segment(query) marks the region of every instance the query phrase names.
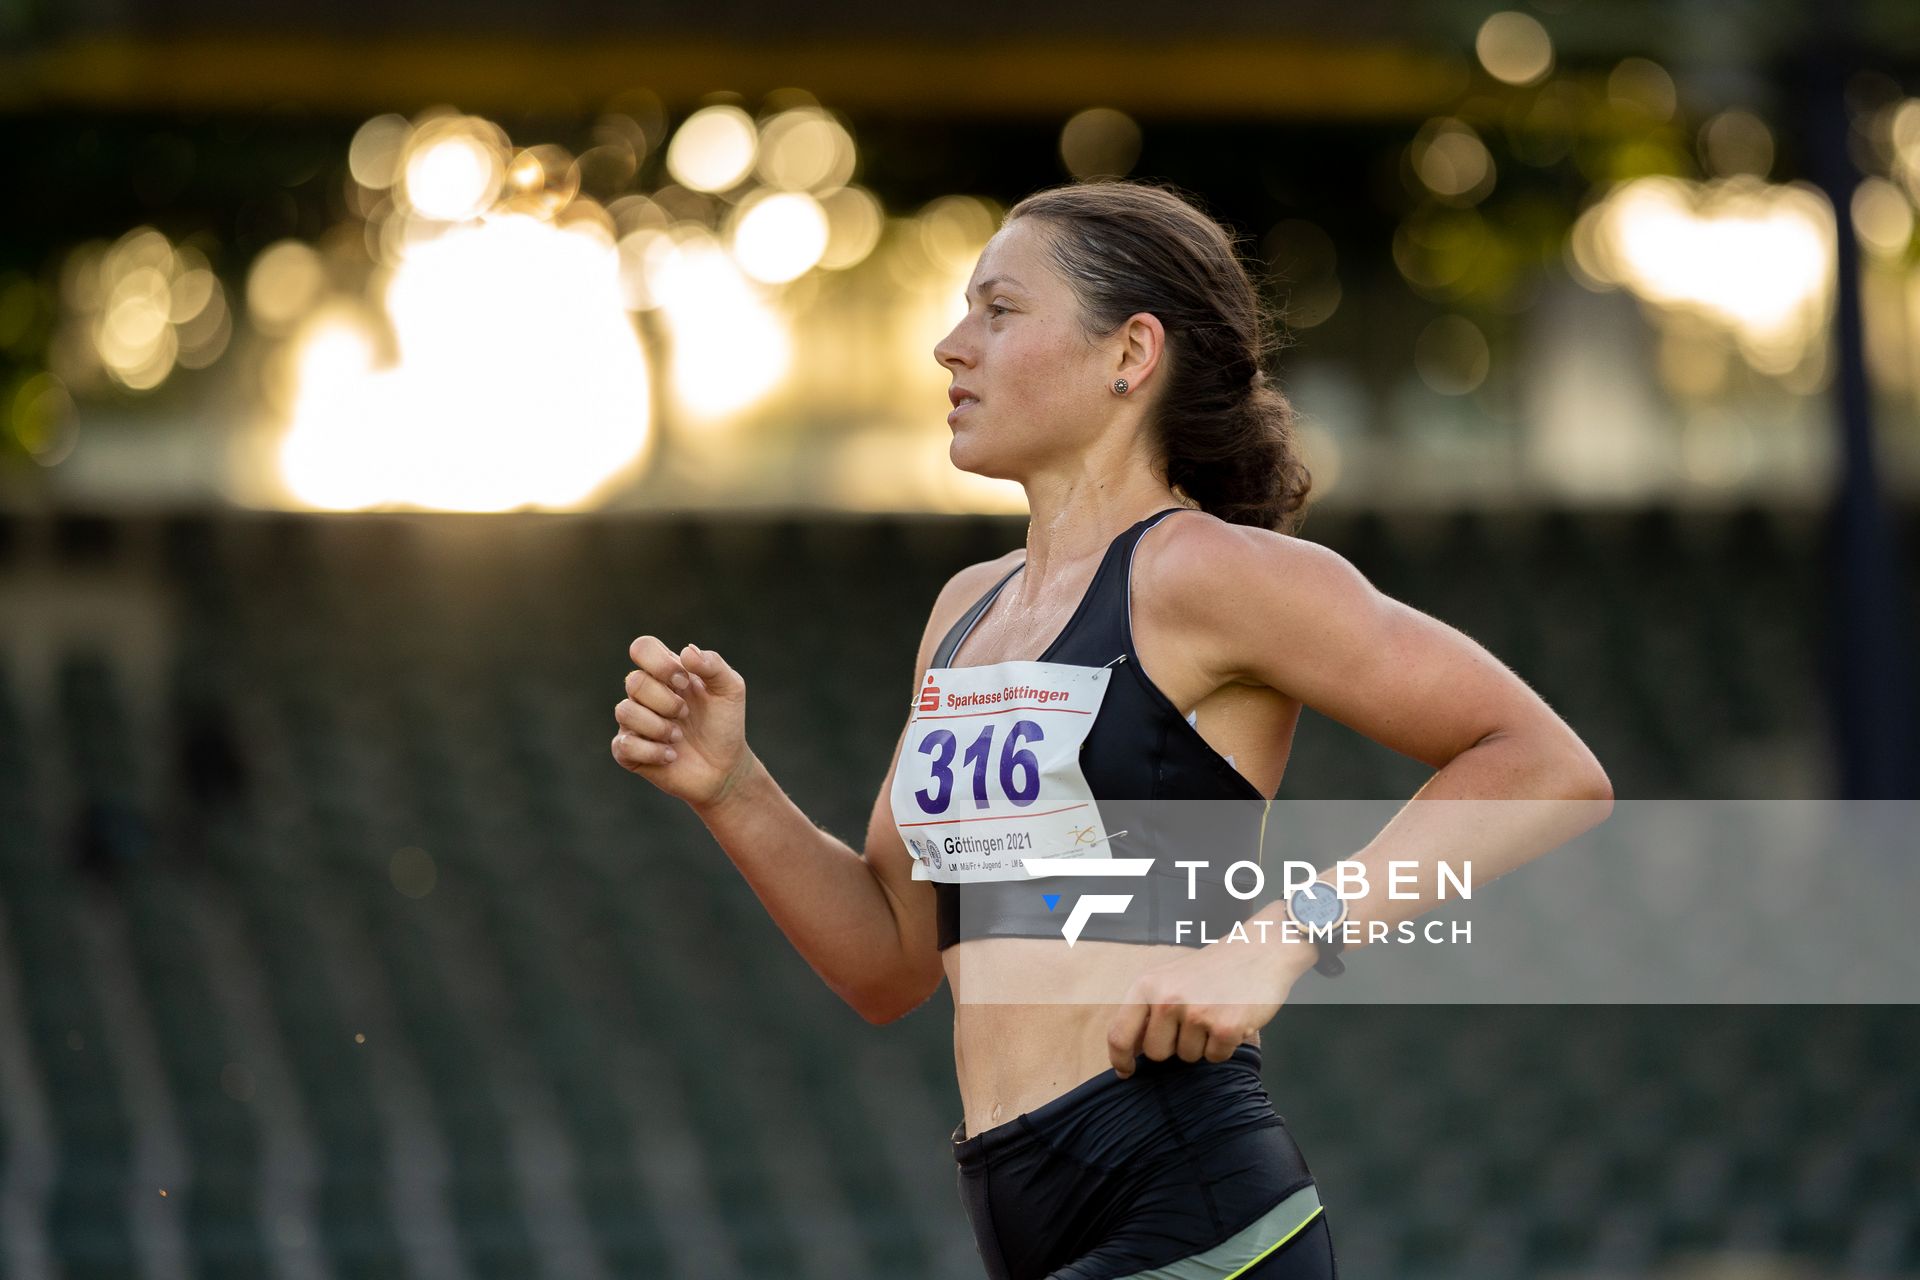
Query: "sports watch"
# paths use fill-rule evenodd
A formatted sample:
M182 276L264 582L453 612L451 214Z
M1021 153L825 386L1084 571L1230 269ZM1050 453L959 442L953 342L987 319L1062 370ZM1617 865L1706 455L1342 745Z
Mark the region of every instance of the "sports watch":
M1316 945L1319 957L1313 967L1325 976L1337 976L1344 972L1344 963L1338 957L1345 944L1341 936L1341 927L1348 914L1348 905L1338 894L1333 885L1323 881L1316 881L1288 895L1286 902L1287 914Z

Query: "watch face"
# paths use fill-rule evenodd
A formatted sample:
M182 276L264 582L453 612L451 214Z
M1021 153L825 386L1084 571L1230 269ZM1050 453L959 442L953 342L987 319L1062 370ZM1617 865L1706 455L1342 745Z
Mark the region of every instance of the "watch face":
M1335 924L1343 917L1346 905L1338 896L1334 886L1323 882L1316 883L1298 891L1289 900L1290 910L1297 920L1307 927L1322 927Z

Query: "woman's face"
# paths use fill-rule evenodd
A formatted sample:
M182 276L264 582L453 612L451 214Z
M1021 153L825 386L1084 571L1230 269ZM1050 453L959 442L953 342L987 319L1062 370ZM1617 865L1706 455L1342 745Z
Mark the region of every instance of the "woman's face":
M1004 226L984 248L967 287L965 316L934 349L935 359L950 371L952 390L975 398L949 416L951 461L962 470L997 478L1022 480L1055 459L1079 453L1111 418L1113 398L1103 364L1118 357L1103 344L1090 343L1080 329L1077 298L1050 261L1042 223L1022 218Z

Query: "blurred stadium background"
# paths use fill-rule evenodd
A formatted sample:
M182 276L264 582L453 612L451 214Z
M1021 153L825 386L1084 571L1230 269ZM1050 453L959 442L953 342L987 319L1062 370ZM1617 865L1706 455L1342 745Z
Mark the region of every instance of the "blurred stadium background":
M734 5L333 5L0 1L0 1227L5 1277L960 1277L978 1274L945 1143L958 1112L944 995L895 1026L865 1025L789 949L699 823L609 760L610 714L637 633L719 648L749 677L754 744L810 816L855 844L888 760L925 610L947 573L1021 540L1019 489L953 471L933 343L953 322L974 256L1012 200L1048 182L1125 174L1177 182L1247 238L1291 324L1274 373L1299 406L1318 502L1300 533L1345 553L1386 591L1473 634L1528 679L1595 746L1622 798L1914 797L1920 478L1920 15L1908 0L1851 3L1210 4ZM1269 1087L1321 1180L1346 1276L1920 1276L1920 1024L1911 1008L1301 1007L1267 1029ZM1281 797L1405 797L1422 770L1309 713Z

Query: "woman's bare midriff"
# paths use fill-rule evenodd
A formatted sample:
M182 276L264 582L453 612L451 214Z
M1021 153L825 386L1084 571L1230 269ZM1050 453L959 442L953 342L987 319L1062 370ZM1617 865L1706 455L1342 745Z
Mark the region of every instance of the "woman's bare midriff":
M1192 952L1193 948L1081 940L1068 953L1058 939L982 938L957 943L942 954L955 1009L955 1060L967 1135L977 1134L1033 1109L1112 1067L1107 1041L1109 1026L1127 987L1142 971ZM1252 1032L1244 1043L1260 1044L1258 1032Z

